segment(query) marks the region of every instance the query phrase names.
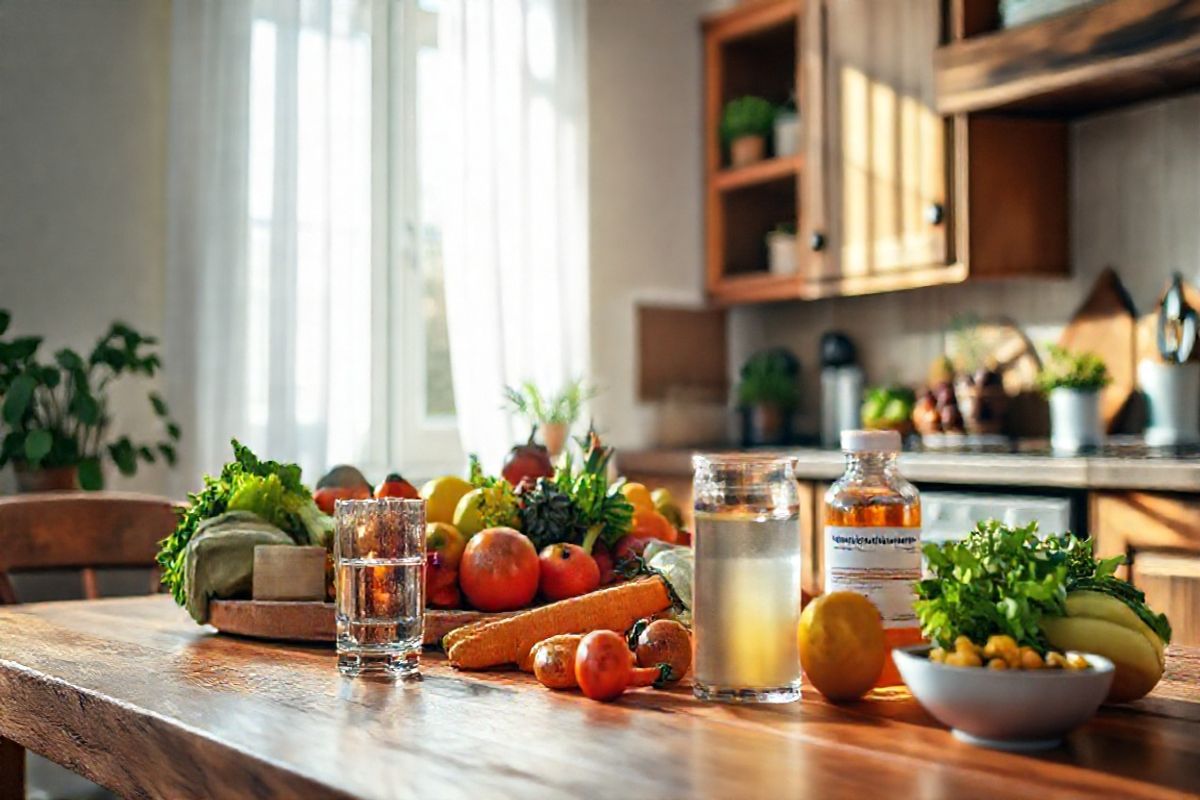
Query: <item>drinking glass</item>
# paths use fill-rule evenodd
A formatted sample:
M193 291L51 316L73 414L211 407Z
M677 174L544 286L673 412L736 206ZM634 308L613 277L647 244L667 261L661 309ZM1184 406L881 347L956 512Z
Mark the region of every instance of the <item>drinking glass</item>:
M801 672L796 636L801 608L801 535L799 519L799 496L792 458L753 454L694 455L694 510L695 514L693 612L695 656L694 693L698 699L731 702L789 702L799 698Z
M391 498L337 501L335 509L336 619L338 667L343 674L353 676L369 672L383 672L400 677L417 676L423 635L425 544L425 505L423 500Z

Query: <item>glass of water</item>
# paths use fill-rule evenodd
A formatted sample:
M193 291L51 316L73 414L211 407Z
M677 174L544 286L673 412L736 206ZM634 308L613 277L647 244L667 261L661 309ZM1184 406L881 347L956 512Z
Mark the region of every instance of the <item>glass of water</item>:
M694 508L695 512L693 607L694 643L694 694L702 700L751 703L799 700L801 674L796 633L801 609L801 534L799 518L799 495L792 459L764 454L694 455Z
M423 500L382 498L358 500L338 500L335 507L336 641L339 671L348 676L379 671L400 677L417 677L423 634L425 547L425 506Z

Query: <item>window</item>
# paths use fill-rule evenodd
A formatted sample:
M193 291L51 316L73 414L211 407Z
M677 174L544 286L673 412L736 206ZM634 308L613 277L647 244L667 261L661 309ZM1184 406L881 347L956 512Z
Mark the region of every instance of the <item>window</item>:
M357 463L374 476L398 467L417 477L460 466L442 276L436 171L447 155L438 151L438 93L437 3L426 0L353 0L281 4L258 0L251 36L248 92L246 342L271 342L271 348L248 347L244 360L244 397L250 440L275 441L274 426L293 426L300 463L316 469L338 462Z

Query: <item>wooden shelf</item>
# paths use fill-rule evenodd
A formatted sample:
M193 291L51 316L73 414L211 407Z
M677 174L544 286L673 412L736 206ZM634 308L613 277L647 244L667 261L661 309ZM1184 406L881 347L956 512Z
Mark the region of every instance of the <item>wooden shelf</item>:
M714 301L723 305L805 299L804 282L801 274L777 275L764 271L736 273L723 276L721 280L710 288L710 295Z
M731 191L790 178L796 178L803 166L803 156L798 155L767 159L749 166L721 170L712 177L712 185L719 191Z
M936 49L934 60L938 112L945 114L992 111L1070 117L1119 106L1200 86L1200 0L1111 0L1006 30L966 38Z

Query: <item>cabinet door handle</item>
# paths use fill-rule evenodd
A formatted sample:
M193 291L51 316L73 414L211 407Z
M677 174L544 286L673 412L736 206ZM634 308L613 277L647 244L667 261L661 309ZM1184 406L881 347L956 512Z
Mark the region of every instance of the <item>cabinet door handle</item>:
M810 249L815 252L824 250L826 243L826 237L822 232L816 231L812 231L810 238Z
M940 203L931 203L926 210L926 217L928 222L933 225L939 225L943 223L945 218L945 213L944 206Z

